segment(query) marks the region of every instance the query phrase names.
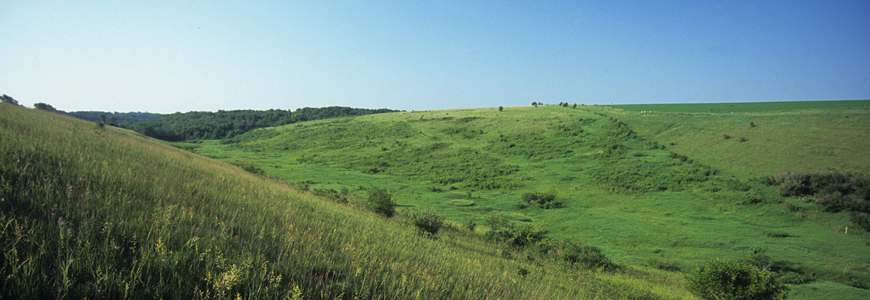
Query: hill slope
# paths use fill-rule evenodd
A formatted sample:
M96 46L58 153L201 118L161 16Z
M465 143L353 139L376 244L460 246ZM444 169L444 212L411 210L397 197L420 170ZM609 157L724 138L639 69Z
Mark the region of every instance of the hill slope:
M865 129L867 110L857 112L856 122L831 127L842 132L831 134L821 129L805 131L801 137L816 139L815 146L803 148L794 137L784 136L805 119L829 120L830 110L790 113L795 123L772 125L775 117L786 123L788 112L745 113L755 121L737 119L736 123L758 123L748 141L740 142L742 133L714 121L729 120L730 115L687 116L679 113L657 117L605 107L581 106L574 108L544 106L511 108L410 112L311 122L254 131L228 140L183 145L199 153L236 163L256 166L271 175L319 188L336 189L375 185L392 187L403 207L432 207L457 222L470 219L481 222L494 215L505 215L517 222L537 224L549 231L551 236L600 246L607 255L630 265L678 272L691 269L711 257L740 257L754 247L767 247L772 258L802 278L796 292L818 289L811 284L831 282L864 288L870 287L866 249L869 236L852 222L847 212L831 213L802 199L779 197L775 188L753 178L782 172L829 168L830 160L800 168L786 162L794 156L760 155L762 166L733 164L752 160L752 156L735 151L733 147L757 147L759 153L785 150L815 157L813 147L838 148L851 164L844 164L843 171L870 171L860 147L867 142L853 135ZM707 130L731 144L718 148L721 143L702 144L687 136L672 145L669 137L693 134L687 127L706 122ZM550 194L563 203L561 208L547 209L522 204L523 195L531 193ZM680 124L665 136L656 122ZM707 154L710 149L729 154L725 160ZM719 131L735 136L725 140ZM758 143L769 138L779 143Z
M689 298L678 276L631 271L598 273L557 264L545 259L528 260L458 230L447 230L434 239L419 236L403 222L388 221L349 205L340 205L297 191L293 186L122 131L47 112L0 104L0 249L3 255L0 264L0 295L4 298L195 298L392 299L666 299Z

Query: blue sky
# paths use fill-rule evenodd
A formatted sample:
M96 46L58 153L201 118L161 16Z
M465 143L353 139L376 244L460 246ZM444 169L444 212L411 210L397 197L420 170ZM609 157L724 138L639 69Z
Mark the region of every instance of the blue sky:
M870 99L870 0L853 1L550 1L215 1L3 1L0 5L0 42L0 90L27 106L43 101L68 112L77 110L173 112L337 106L415 110L528 105L532 102L601 104L668 103Z

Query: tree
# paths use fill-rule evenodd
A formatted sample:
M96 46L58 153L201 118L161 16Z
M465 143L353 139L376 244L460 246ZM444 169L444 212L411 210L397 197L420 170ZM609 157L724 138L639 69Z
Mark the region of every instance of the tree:
M392 199L392 194L385 189L376 187L373 186L369 194L369 197L367 201L367 205L368 209L376 213L383 215L387 217L392 217L395 213L395 203Z
M686 275L688 290L700 298L708 300L721 299L747 300L754 299L762 300L773 299L786 299L790 288L776 281L772 272L760 270L754 266L743 262L725 259L715 259L708 261L705 265Z
M536 102L532 102L532 104L534 107L538 107L538 103Z
M503 106L499 106L498 109L499 112L502 112L504 108Z
M2 103L6 103L14 105L19 105L19 103L14 99L12 97L5 94L4 93L1 97L0 95L0 100L2 100Z
M57 111L54 107L50 105L45 103L40 102L35 104L34 103L34 108L40 110L42 110L52 112L57 112Z

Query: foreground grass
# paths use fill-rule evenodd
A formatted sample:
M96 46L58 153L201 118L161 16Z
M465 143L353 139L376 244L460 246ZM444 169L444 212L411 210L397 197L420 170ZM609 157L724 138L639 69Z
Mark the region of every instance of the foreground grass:
M50 113L0 104L0 265L0 298L125 298L364 299L668 299L692 298L682 287L681 277L665 273L630 271L619 273L601 273L562 267L546 260L506 259L498 255L502 249L479 239L476 235L449 229L435 239L421 237L402 222L385 220L347 205L333 203L297 191L293 186L125 132ZM517 268L529 270L529 275L519 275Z
M549 231L551 237L599 246L613 260L652 272L678 277L712 257L739 258L755 247L767 247L772 258L816 279L812 287L795 286L801 297L812 298L835 290L850 291L856 299L867 295L867 290L852 288L870 286L866 248L869 235L854 226L847 213L829 213L806 202L812 199L779 198L774 187L765 186L752 179L785 171L828 169L835 162L847 163L843 171L867 172L870 168L862 147L866 112L850 110L851 119L839 114L839 109L782 112L775 111L734 114L640 113L605 107L581 106L574 108L545 106L507 108L501 113L496 108L411 112L313 122L257 131L234 140L208 141L179 145L202 154L239 164L255 166L274 176L316 188L349 189L356 196L366 195L360 188L374 185L392 188L402 211L419 207L432 207L456 223L471 218L480 222L493 214L507 214L516 222L537 224ZM553 192L566 205L557 209L519 208L515 205L524 192ZM747 141L740 142L741 132L728 126L733 123L755 130ZM825 155L811 148L838 148L836 155ZM811 145L802 145L799 136L816 141ZM725 147L751 147L751 152ZM818 128L807 131L807 124L818 124ZM734 136L726 140L719 131ZM752 143L771 139L776 143ZM727 155L721 159L710 152ZM708 130L699 134L698 125ZM805 157L795 161L794 153ZM681 137L674 142L666 137Z

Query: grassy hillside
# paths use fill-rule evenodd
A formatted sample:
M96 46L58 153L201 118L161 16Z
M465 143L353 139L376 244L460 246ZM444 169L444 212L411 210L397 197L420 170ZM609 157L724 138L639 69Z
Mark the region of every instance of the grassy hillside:
M614 115L633 125L639 133L661 144L669 145L673 150L742 177L768 176L778 172L834 169L844 171L870 172L870 136L870 101L842 101L820 102L800 102L744 103L661 105L634 105L614 106L625 110L613 111ZM706 112L707 107L716 112Z
M320 189L348 189L355 196L364 196L364 188L373 185L392 188L401 207L399 213L430 206L457 223L472 219L481 224L494 215L506 216L521 224L535 224L549 231L551 237L598 246L616 261L658 274L679 275L713 257L739 258L755 247L766 247L771 258L798 278L792 296L809 300L832 293L866 299L870 280L870 261L867 256L868 235L851 220L848 212L833 213L807 202L810 198L780 197L776 188L754 179L787 171L839 169L845 171L867 172L870 168L864 151L868 110L852 108L796 111L747 112L741 117L728 114L644 113L597 106L560 107L542 106L459 110L410 112L310 122L255 131L229 140L183 144L179 146L219 159L264 170L267 174ZM524 193L550 194L563 204L561 208L545 209L521 204ZM751 147L748 152L736 151L737 147Z
M546 257L516 251L483 241L479 236L455 228L444 230L433 239L418 235L401 217L387 220L358 208L359 199L351 197L350 204L339 204L304 193L295 186L119 130L47 112L0 104L0 274L0 297L12 299L55 298L125 298L364 299L678 299L692 298L684 289L680 274L626 268L621 271L594 271L563 264ZM295 164L281 167L284 172L291 167L309 178L326 169ZM480 193L472 200L484 203L496 194ZM533 164L505 161L520 168ZM515 174L495 174L494 181Z

